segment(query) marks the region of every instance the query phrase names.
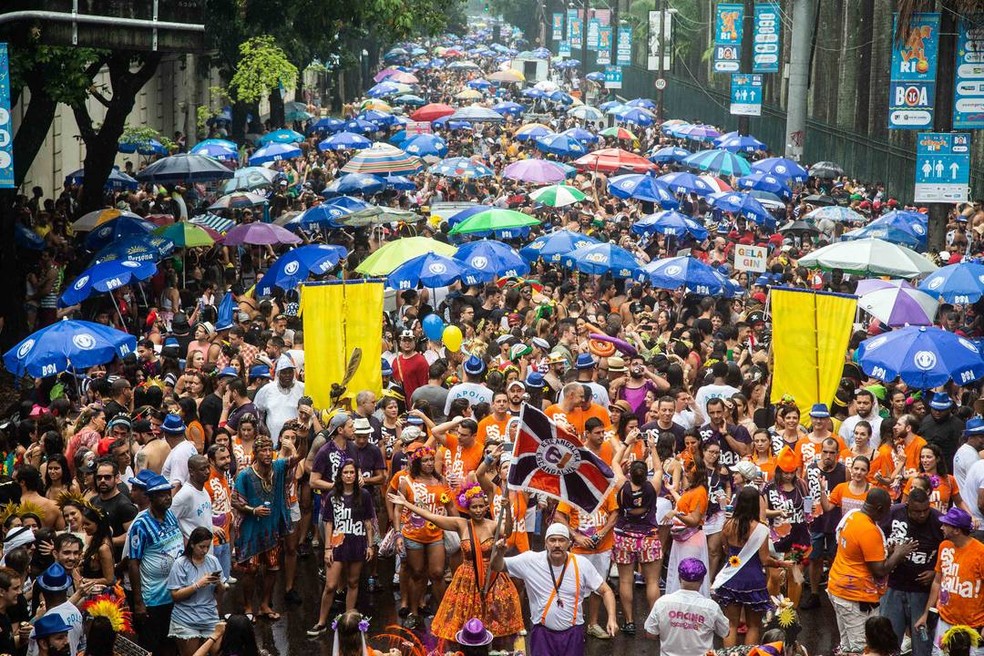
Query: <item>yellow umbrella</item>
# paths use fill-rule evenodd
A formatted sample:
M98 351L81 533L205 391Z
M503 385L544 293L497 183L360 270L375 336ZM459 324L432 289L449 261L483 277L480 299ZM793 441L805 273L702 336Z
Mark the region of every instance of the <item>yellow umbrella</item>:
M392 107L384 101L377 99L369 99L364 101L360 106L360 110L374 110L388 113L392 113Z
M503 82L510 83L525 82L526 79L523 73L515 69L509 69L491 74L488 78L491 81Z
M426 253L431 252L450 257L457 251L457 247L425 237L416 236L396 240L386 244L366 258L355 270L359 273L369 276L386 276L399 266L408 260Z
M482 99L483 97L482 93L475 89L468 88L463 90L455 95L455 98L461 100L475 100Z

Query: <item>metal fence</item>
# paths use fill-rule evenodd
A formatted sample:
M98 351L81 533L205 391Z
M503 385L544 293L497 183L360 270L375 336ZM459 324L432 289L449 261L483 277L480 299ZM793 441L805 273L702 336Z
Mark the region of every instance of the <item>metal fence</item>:
M884 183L888 194L901 199L912 199L915 171L915 156L913 152L883 140L875 139L810 119L807 124L804 158L807 162L826 160L839 163L851 177L864 181ZM737 128L737 117L730 115L728 95L675 76L667 75L668 86L664 93L664 116L692 121L699 120L729 130ZM786 113L779 107L764 104L761 117L750 117L749 131L780 155L784 149ZM619 94L628 98L640 97L655 97L654 73L638 67L623 68L623 88ZM984 168L977 166L972 169L971 184L971 198L984 198Z

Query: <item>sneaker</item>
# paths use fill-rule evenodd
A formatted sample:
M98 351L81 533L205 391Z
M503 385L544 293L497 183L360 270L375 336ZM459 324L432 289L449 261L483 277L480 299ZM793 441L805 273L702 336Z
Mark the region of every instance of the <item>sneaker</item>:
M646 582L644 577L640 573L636 572L634 574L634 582L635 586L645 586Z
M636 635L636 627L634 622L625 622L620 628L621 632L627 635Z
M382 589L375 576L371 576L368 578L367 587L369 592L376 592Z
M226 580L226 585L229 586L237 584L239 580L231 576L229 576Z
M317 624L307 631L306 634L309 637L317 637L327 632L327 625Z
M413 614L409 614L403 622L404 628L412 631L418 627L421 622L418 616Z
M611 637L600 625L596 624L592 624L588 626L587 635L594 638L605 640L611 639Z
M900 654L906 654L911 653L912 649L912 645L911 638L907 633L904 637L901 645Z

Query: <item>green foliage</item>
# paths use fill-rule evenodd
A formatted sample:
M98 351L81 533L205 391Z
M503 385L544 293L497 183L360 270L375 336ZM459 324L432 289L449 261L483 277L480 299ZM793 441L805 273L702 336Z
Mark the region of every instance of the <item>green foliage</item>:
M67 104L84 101L92 84L92 77L86 73L89 65L105 56L105 51L88 48L61 47L36 45L28 47L11 47L10 55L11 90L15 94L21 89L42 80L46 93L57 102Z
M241 57L229 85L230 95L236 100L242 102L256 102L279 86L292 89L296 84L298 76L298 68L290 62L285 53L277 44L273 36L265 35L251 38L241 44L239 49Z
M178 146L172 140L165 136L155 129L148 126L125 126L122 136L118 139L120 144L145 144L153 140L155 140L162 144L170 152Z

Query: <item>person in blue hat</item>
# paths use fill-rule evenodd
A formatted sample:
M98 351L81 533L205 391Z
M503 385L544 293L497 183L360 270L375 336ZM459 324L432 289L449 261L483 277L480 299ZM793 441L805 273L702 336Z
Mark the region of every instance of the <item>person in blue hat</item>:
M980 453L984 448L984 419L976 415L967 421L963 432L964 442L956 452L953 462L953 475L957 482L959 489L963 490L966 482L968 472L973 465L980 460Z
M72 652L69 633L72 628L64 620L60 614L49 612L35 622L33 631L37 644L39 656L71 656Z
M450 414L452 402L459 398L467 400L472 406L480 402L491 403L493 399L493 391L483 384L486 368L486 363L476 355L471 355L463 362L464 381L453 386L449 391L443 412L446 417Z
M197 454L197 449L193 441L186 438L186 426L180 416L175 414L167 414L162 424L161 429L167 443L171 450L164 462L161 472L165 479L179 486L188 482L188 459L192 456Z
M943 392L938 392L932 395L929 404L930 411L928 416L924 417L918 428L918 434L924 438L929 444L936 444L942 452L944 461L949 469L953 465L956 452L957 452L964 429L964 422L953 413L953 403L949 395Z
M70 600L67 593L72 587L72 577L59 562L55 562L49 566L35 582L35 586L40 591L46 610L46 616L59 616L68 628L68 643L72 654L77 653L82 646L84 635L83 617L77 606L92 590L93 586L85 584L77 589ZM27 653L33 654L37 648L36 635L32 634L31 639L32 644Z

